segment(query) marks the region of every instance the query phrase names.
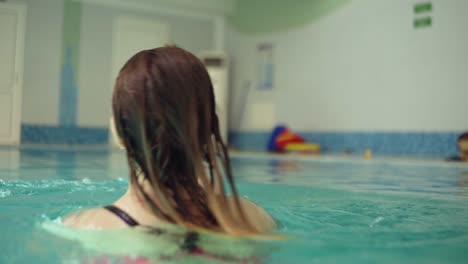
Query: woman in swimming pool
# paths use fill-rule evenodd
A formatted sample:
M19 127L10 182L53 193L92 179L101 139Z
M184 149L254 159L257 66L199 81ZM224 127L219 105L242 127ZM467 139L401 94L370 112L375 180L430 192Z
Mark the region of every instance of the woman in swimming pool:
M214 92L210 78L203 64L192 54L180 48L174 47L164 47L138 52L122 68L116 81L112 102L113 108L113 122L119 143L125 148L130 172L130 182L128 191L111 206L86 210L72 215L63 221L66 225L78 228L93 229L106 229L140 225L156 227L164 223L176 224L195 231L206 230L239 236L260 234L272 230L275 224L271 217L262 209L251 202L238 196L232 175L228 153L219 131L218 118L215 112ZM226 194L225 185L230 188L230 195Z

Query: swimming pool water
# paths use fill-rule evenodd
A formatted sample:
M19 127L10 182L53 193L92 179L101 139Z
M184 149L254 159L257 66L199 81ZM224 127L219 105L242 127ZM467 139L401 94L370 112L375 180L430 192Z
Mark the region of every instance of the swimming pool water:
M281 224L280 232L288 236L290 240L268 244L268 254L262 261L267 263L468 263L468 166L426 161L411 162L387 160L383 159L366 161L356 158L325 157L308 159L292 157L284 158L237 154L232 158L233 168L241 194L264 206ZM43 228L42 224L80 208L107 205L125 192L127 185L127 167L122 153L102 150L31 149L0 149L0 263L81 263L77 259L88 257L95 253L78 242L54 235ZM126 247L124 240L116 242ZM192 262L188 258L179 263ZM204 259L197 259L198 263L203 263ZM219 245L224 245L223 240L219 240Z

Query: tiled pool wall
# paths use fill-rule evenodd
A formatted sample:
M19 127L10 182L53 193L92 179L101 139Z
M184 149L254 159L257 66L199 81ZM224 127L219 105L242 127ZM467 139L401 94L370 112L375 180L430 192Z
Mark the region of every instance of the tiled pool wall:
M454 132L304 132L299 134L304 137L307 141L317 143L321 145L321 151L334 153L347 151L353 153L362 152L368 149L377 154L396 155L420 155L443 156L457 155L457 139L461 131ZM231 131L229 134L229 142L232 147L240 150L265 151L270 134L269 132L237 132Z
M32 144L75 145L96 145L107 144L109 141L109 132L107 128L95 128L71 126L56 126L34 125L22 125L21 132L21 144Z
M301 132L298 133L310 142L319 143L322 151L326 153L333 153L346 151L351 153L362 152L368 149L377 154L400 155L420 155L443 156L455 155L457 151L456 141L461 131L455 131L451 132ZM22 125L22 144L48 144L79 145L102 145L109 143L109 134L107 128L91 128L70 126ZM247 132L231 131L229 134L229 145L233 148L240 150L251 151L265 151L270 133L261 131Z

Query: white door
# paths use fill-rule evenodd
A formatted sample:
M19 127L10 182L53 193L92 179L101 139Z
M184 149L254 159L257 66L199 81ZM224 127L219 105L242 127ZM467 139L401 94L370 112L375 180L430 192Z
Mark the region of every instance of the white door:
M22 85L23 63L24 40L26 8L22 5L16 5L12 4L0 3L0 144L11 145L20 144L21 105L22 99Z
M113 44L112 83L112 89L119 71L127 60L132 56L139 51L159 47L170 44L170 40L169 29L167 25L159 21L129 17L119 17L114 20ZM112 137L110 142L113 142Z

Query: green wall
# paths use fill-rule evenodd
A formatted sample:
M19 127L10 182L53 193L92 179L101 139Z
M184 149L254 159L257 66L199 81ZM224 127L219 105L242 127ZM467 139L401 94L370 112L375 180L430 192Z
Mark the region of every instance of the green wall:
M62 48L62 61L60 79L60 91L59 114L59 124L62 126L76 126L77 122L77 106L78 88L77 84L79 68L81 33L81 21L82 7L80 2L76 2L69 0L65 0L64 3L63 31Z
M238 31L246 33L266 33L283 31L306 24L331 12L350 1L351 0L293 0L289 1L281 0L238 0L234 14L230 17L229 21Z
M67 63L67 53L71 51L71 63L73 64L73 68L77 71L79 66L79 59L81 31L81 25L82 7L80 2L74 2L70 0L64 0L64 18L63 22L62 57L62 64Z

